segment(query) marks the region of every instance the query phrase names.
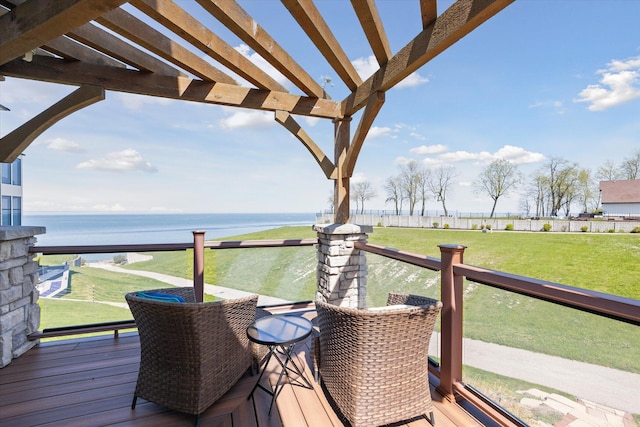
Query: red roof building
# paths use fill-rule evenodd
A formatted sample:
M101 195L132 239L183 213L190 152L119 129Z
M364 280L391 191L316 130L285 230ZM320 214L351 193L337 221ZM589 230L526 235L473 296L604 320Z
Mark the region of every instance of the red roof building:
M604 216L619 216L626 217L633 216L635 217L640 216L640 179L634 180L600 181L600 187L602 208Z

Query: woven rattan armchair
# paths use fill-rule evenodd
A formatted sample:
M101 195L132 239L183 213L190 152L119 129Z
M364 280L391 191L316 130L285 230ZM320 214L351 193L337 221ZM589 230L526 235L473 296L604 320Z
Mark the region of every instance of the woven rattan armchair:
M134 291L125 296L135 320L139 332L141 352L140 367L132 404L134 410L138 397L177 411L196 415L195 424L199 423L199 415L229 390L251 366L254 360L245 329L254 321L258 295L212 302L195 303L194 288L167 288L152 291L181 296L186 302L162 302L140 297Z
M316 342L316 361L321 380L332 402L353 427L366 426L377 426L429 415L429 422L434 423L428 375L428 350L430 338L442 303L433 299L412 295L391 293L388 298L388 306L384 309L360 310L340 307L316 300L319 331L319 338Z

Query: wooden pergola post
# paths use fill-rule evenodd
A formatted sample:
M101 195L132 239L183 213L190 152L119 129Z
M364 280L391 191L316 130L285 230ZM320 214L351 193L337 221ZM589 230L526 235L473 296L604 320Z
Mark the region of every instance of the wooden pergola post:
M337 173L334 183L334 202L335 212L334 223L339 224L344 224L349 223L350 213L350 175L346 175L346 165L347 153L350 141L350 127L351 117L345 117L334 121L334 156Z

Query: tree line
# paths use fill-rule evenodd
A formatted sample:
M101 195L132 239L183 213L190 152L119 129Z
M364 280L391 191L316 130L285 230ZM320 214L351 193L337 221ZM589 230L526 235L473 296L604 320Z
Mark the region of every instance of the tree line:
M493 201L490 217L494 216L498 200L506 195L519 191L522 196L520 206L525 216L543 217L548 216L570 215L572 205L579 204L582 213L597 213L600 204L599 181L640 179L640 149L634 154L622 160L620 164L608 160L594 172L586 168L581 168L578 164L559 157L552 157L526 180L517 164L505 159L494 160L482 170L473 184L476 195L488 195ZM441 166L431 170L413 160L400 166L399 174L386 179L384 187L386 198L385 203L392 204L397 216L407 207L410 215L419 214L424 216L428 199L441 203L444 215L448 215L446 201L458 175L456 169L450 166ZM364 212L365 203L377 196L376 192L371 183L366 180L352 184L350 199L356 203L356 211Z

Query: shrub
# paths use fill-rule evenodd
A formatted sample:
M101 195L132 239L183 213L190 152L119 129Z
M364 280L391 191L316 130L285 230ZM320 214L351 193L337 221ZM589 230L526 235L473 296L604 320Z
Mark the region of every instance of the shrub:
M637 226L633 228L630 232L633 233L640 233L640 226Z
M450 227L448 223L445 223L443 226L444 229L449 229Z
M582 232L587 232L588 230L588 226L582 226L581 229Z
M485 226L487 230L491 230L492 227L491 224L486 224L486 226Z
M433 228L438 228L439 224L438 222L433 222Z
M545 223L543 226L543 231L548 232L552 229L552 225L548 223Z
M509 231L513 231L514 229L514 228L513 224L510 223L506 225L505 230Z
M478 229L478 225L476 224L472 224L471 228L472 230L476 230ZM636 227L639 228L640 228L640 227Z
M382 223L380 222L378 222L377 227L382 227Z
M615 233L615 229L609 229L608 232L611 233Z
M127 257L124 255L117 255L113 256L113 262L116 264L125 264L127 260Z

